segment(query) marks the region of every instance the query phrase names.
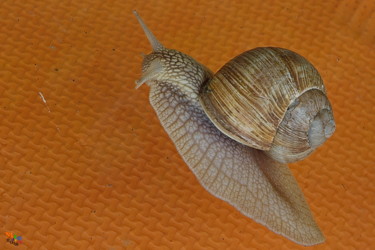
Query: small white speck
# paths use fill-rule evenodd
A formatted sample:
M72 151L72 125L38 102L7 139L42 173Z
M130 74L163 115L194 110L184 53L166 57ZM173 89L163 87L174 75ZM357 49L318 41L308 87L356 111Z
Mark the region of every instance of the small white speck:
M42 93L40 92L38 92L39 95L42 100L45 104L48 110L48 112L51 112L47 104L47 102Z
M46 101L42 93L40 92L38 92L43 102L46 104Z

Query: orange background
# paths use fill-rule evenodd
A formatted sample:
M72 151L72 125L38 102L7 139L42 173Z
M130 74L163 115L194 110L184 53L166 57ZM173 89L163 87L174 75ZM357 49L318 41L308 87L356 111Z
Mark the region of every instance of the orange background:
M6 241L5 231L12 232L23 237L23 243L18 249L280 249L304 249L240 214L236 209L206 192L183 161L160 124L148 100L148 86L143 86L136 91L134 81L140 77L141 53L149 53L151 49L131 10L137 9L147 24L166 47L178 49L192 56L216 72L227 60L244 51L259 46L277 46L294 50L309 59L322 74L333 108L337 126L334 136L306 160L290 165L326 238L327 242L309 249L375 249L375 132L375 2L371 0L291 1L129 1L121 0L109 1L91 0L71 1L33 0L15 1L1 0L0 5L0 229L0 249L16 249Z

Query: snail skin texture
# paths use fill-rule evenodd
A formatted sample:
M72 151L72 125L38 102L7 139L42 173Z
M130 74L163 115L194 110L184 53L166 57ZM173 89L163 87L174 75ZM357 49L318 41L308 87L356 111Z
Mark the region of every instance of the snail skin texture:
M286 163L303 159L333 134L335 127L331 107L326 95L323 83L316 69L303 57L289 50L278 48L258 48L245 52L231 60L215 74L189 56L175 50L165 48L146 26L138 14L134 12L153 49L152 53L144 56L141 79L135 83L137 88L146 82L150 87L149 100L164 128L174 143L179 153L205 189L217 197L231 204L242 213L272 230L299 244L307 246L324 242L324 237L314 219L301 190Z

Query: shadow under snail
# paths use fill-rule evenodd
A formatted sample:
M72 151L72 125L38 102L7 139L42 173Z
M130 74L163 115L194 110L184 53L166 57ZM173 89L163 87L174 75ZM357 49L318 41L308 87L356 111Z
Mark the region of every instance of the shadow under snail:
M256 48L245 52L229 61L215 74L189 56L178 51L165 48L146 26L140 16L134 12L153 49L152 53L144 56L141 79L136 82L137 88L146 82L150 87L149 100L165 130L171 138L182 157L204 188L212 194L236 207L240 212L276 232L297 243L308 246L324 242L324 237L314 219L301 190L286 163L294 162L303 159L323 143L332 135L335 129L335 124L332 112L321 77L315 68L305 58L290 50L272 47Z

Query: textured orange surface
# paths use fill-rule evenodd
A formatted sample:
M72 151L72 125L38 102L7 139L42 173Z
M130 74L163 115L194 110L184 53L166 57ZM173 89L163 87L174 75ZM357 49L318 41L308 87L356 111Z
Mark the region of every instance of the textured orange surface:
M1 0L0 5L0 216L0 249L272 249L299 249L303 248L280 236L240 214L236 209L211 195L203 189L183 161L159 123L148 101L148 87L134 89L134 81L140 76L141 52L150 53L150 47L131 11L136 8L149 26L166 47L182 50L214 70L239 53L258 46L276 46L291 49L307 57L322 74L333 107L337 126L334 136L306 160L290 165L326 238L326 242L310 249L375 249L375 108L375 2L371 0L293 1L137 1L107 1L93 0L71 1L34 0L15 1ZM6 242L5 232L12 232L23 237L23 244L17 247Z

